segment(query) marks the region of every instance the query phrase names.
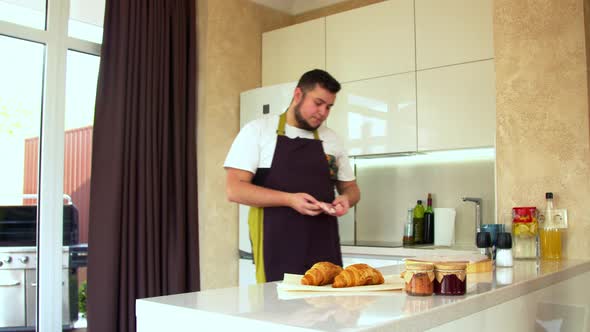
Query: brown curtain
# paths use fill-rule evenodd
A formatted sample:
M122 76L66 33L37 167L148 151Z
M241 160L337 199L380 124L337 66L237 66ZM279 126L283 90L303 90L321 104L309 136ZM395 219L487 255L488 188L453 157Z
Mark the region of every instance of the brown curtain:
M196 0L106 0L104 31L94 123L89 238L88 283L88 325L91 332L135 331L135 299L200 290L199 270L196 161Z

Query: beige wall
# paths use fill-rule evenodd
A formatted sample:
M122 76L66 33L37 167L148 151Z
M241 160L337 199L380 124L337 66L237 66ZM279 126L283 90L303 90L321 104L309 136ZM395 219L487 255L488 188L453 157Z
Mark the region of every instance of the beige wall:
M555 191L557 205L568 208L570 225L565 254L571 258L590 257L590 214L588 210L590 199L590 155L588 87L588 65L586 56L583 0L549 0L536 2L504 0L494 0L494 36L496 67L497 113L497 177L498 213L509 211L514 206L530 205L543 206L545 191Z
M225 173L222 167L226 154L239 128L239 92L259 87L261 83L261 48L262 32L275 29L292 24L293 18L250 2L246 0L198 0L199 57L198 118L198 147L199 213L201 289L207 289L234 286L238 284L238 230L237 205L229 203L225 196Z

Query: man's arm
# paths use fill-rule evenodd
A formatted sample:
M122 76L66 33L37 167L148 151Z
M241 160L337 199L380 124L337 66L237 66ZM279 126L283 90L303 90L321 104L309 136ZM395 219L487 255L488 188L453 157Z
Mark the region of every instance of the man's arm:
M346 197L348 199L349 207L356 205L360 200L360 190L355 180L351 181L338 181L336 186L338 193L342 196Z
M332 203L335 207L336 211L333 215L340 217L348 212L349 208L355 205L359 202L360 198L360 191L357 184L355 180L351 181L338 181L336 185L337 190L340 195L337 197L335 199Z
M318 215L321 211L315 198L306 193L289 193L266 188L252 184L252 180L255 175L250 172L233 168L226 167L226 193L229 201L251 206L260 207L270 207L285 206L290 207L302 214L307 215Z

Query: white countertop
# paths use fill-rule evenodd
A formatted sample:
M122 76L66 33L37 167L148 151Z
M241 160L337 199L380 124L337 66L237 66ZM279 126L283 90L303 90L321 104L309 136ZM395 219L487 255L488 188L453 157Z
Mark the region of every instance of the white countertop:
M438 247L423 245L425 246L403 247L385 247L363 246L341 246L342 255L372 255L389 257L394 258L400 258L413 257L432 254L441 255L476 254L480 252L477 248L468 246Z
M277 283L271 283L205 291L138 300L136 304L136 313L138 320L138 332L148 317L156 317L167 330L182 330L191 327L204 331L212 330L219 331L233 330L246 331L362 331L398 330L402 331L425 330L469 315L554 284L590 270L590 261L568 261L555 262L515 261L514 268L499 268L494 272L467 275L468 285L467 294L463 296L445 296L411 297L400 291L387 291L349 295L297 293L277 291ZM379 268L385 275L402 272L403 265Z

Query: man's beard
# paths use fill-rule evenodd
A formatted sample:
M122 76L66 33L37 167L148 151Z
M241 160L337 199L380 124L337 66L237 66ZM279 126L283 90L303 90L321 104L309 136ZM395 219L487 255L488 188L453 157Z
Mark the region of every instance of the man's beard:
M312 131L316 130L319 126L319 125L314 127L309 124L303 117L301 114L300 109L301 105L303 102L305 98L305 93L302 98L298 104L294 106L294 113L297 124L297 127L305 130Z

